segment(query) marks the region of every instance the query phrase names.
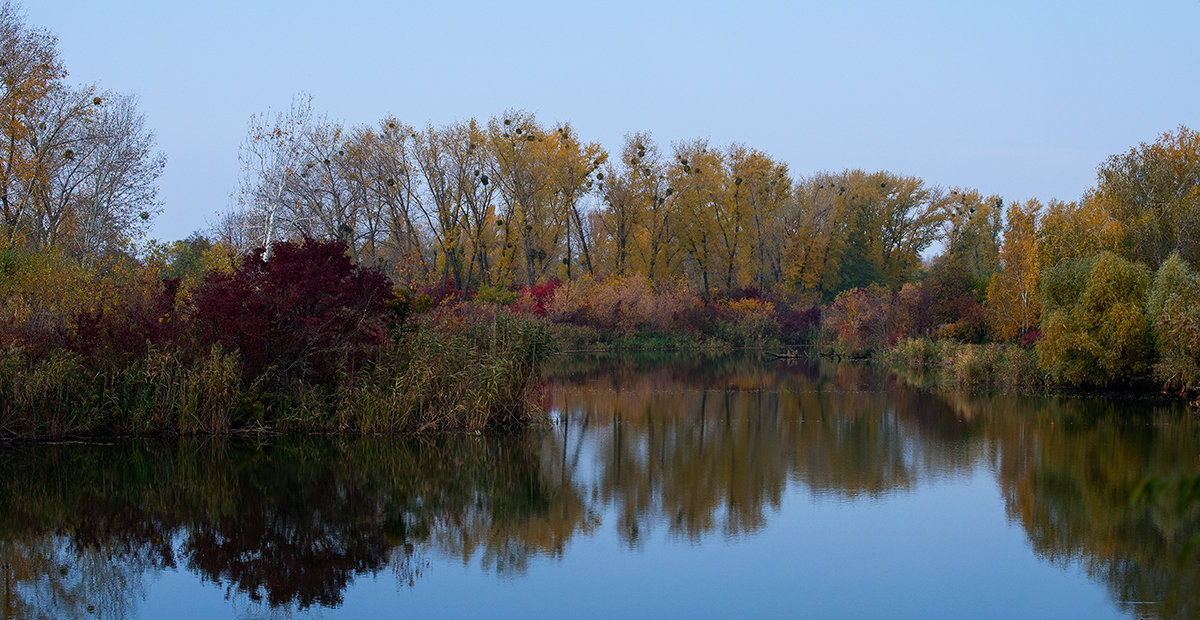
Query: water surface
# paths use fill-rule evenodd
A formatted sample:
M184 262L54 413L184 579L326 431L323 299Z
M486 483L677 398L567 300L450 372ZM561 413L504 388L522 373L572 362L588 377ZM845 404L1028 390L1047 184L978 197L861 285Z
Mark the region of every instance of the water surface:
M551 421L542 429L506 435L385 438L249 438L28 445L0 447L0 571L3 575L3 617L458 616L542 616L1079 617L1195 617L1200 606L1200 422L1178 404L1153 399L991 396L909 387L918 378L899 378L868 367L769 362L749 357L560 358L540 400Z

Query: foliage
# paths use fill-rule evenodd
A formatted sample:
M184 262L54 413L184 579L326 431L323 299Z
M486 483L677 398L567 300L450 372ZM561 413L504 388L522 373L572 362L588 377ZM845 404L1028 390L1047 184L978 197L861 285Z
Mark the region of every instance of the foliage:
M789 240L786 251L789 279L797 289L822 291L826 299L831 299L840 291L879 282L895 288L914 275L920 264L920 255L937 237L945 218L944 203L940 190L927 186L920 178L900 176L885 172L870 173L860 170L848 170L837 174L822 173L798 182L796 193L796 207L788 225Z
M106 255L128 251L145 231L151 218L160 210L156 184L166 159L155 150L153 133L147 129L134 97L106 91L94 86L72 87L65 82L67 72L59 57L56 38L45 30L26 25L19 7L7 2L0 7L0 73L4 86L0 91L0 181L0 247L19 246L34 250L53 248L86 263Z
M1142 143L1124 153L1111 156L1100 166L1097 187L1087 198L1107 211L1121 227L1120 253L1127 258L1157 268L1173 253L1178 253L1183 260L1193 264L1200 262L1200 133L1181 125L1176 131L1163 133L1153 144Z
M187 329L205 350L214 343L239 352L246 378L254 378L272 369L285 382L291 378L314 383L331 383L339 372L353 372L383 343L389 315L390 282L380 271L355 265L346 254L346 245L341 242L320 242L308 239L300 243L276 242L269 260L263 260L262 250L247 255L233 273L211 272L196 293L196 308Z
M625 335L650 330L663 332L681 328L688 324L689 312L700 302L690 296L685 288L663 285L655 286L643 275L636 273L627 276L597 280L583 279L557 288L548 316L555 321L593 326Z
M1038 299L1038 283L1041 267L1037 250L1038 236L1037 219L1042 206L1035 199L1024 203L1014 203L1009 206L1003 244L1000 250L1001 270L992 275L987 291L987 309L995 334L1001 339L1010 341L1022 336L1037 326L1040 318L1040 305Z
M778 313L778 319L780 326L780 337L785 344L809 344L815 339L820 327L822 315L821 306L815 305L806 309L801 310L796 307L786 308Z
M1043 275L1041 291L1043 313L1042 338L1037 344L1038 363L1056 381L1079 384L1108 385L1118 382L1138 381L1148 368L1151 352L1150 334L1144 312L1146 293L1150 279L1148 270L1142 265L1130 262L1111 252L1103 252L1092 257L1064 260Z
M899 341L893 346L887 349L883 356L884 360L893 365L898 365L918 367L928 367L941 365L946 347L943 342L934 341L927 337L914 338L910 337Z
M480 287L476 290L472 300L479 303L486 303L504 306L510 306L517 302L520 297L518 292L502 288L485 285Z
M553 301L556 291L562 282L555 278L538 285L527 287L521 290L518 298L513 305L514 310L528 312L540 317L545 317Z
M1146 319L1152 332L1158 360L1154 367L1154 377L1169 389L1194 393L1200 390L1200 277L1188 267L1178 254L1172 253L1157 271L1146 300Z
M338 427L364 432L416 432L432 430L475 430L530 422L531 410L527 398L540 375L541 362L552 346L545 322L490 305L463 304L451 309L443 309L422 318L417 328L404 334L400 346L393 349L353 382L343 384L337 394Z
M773 303L759 298L748 297L727 302L732 315L722 333L732 346L760 348L777 344L781 334L781 326Z
M839 294L822 317L823 328L834 340L828 343L841 353L854 357L864 356L873 352L881 352L886 344L887 301L890 297L883 288L873 287L869 289L856 288Z

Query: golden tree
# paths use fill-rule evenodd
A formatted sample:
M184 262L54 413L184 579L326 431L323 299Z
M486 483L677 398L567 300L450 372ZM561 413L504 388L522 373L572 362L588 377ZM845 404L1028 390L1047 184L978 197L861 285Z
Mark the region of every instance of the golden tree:
M1003 244L1000 250L1001 270L992 275L987 292L987 305L995 331L1001 338L1010 339L1015 338L1036 327L1040 318L1040 308L1038 286L1041 265L1038 251L1038 216L1043 206L1036 200L1030 200L1023 203L1013 203L1009 206Z

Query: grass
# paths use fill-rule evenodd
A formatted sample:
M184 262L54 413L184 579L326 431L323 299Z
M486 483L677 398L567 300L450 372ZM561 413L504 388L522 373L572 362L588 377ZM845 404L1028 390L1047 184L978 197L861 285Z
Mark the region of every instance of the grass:
M177 351L152 350L123 367L90 372L86 359L70 351L56 350L41 359L32 359L25 351L11 348L0 352L0 438L34 439L84 435L223 434L236 430L375 433L465 431L529 423L537 416L530 402L544 362L554 348L545 322L499 310L489 316L432 317L404 331L365 368L341 373L333 384L307 384L270 368L258 377L244 378L237 355L215 347L192 361Z
M1036 354L1032 350L1016 346L991 344L965 344L947 340L933 341L927 338L912 338L901 341L887 351L880 357L892 367L933 368L939 371L939 382L974 388L1030 388L1048 385L1049 381L1045 372L1037 365Z

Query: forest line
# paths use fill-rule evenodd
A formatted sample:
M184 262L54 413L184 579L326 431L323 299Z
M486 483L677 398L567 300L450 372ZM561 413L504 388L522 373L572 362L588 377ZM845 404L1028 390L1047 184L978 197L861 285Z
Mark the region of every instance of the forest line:
M420 129L388 116L373 125L348 127L316 112L304 96L280 113L253 116L241 154L240 208L207 231L170 243L144 240L148 224L162 209L156 182L165 162L132 96L68 83L53 34L25 24L18 8L0 8L0 157L0 435L58 435L82 432L222 432L241 427L343 430L475 429L526 418L526 400L549 349L723 347L811 344L850 357L883 356L906 363L946 365L965 383L1160 387L1195 395L1200 384L1200 137L1184 125L1100 162L1096 184L1077 201L1016 201L884 171L847 170L794 177L786 165L752 146L689 140L661 147L648 132L630 133L619 153L609 153L565 123L548 126L526 111ZM929 261L921 258L936 243L943 250Z

